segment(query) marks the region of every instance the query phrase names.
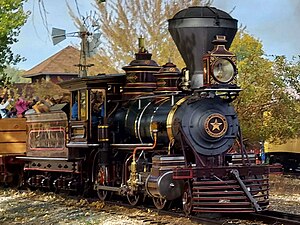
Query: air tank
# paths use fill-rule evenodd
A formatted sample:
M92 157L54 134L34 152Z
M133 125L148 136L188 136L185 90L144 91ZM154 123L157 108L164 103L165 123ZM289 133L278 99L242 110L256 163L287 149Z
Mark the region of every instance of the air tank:
M203 63L202 59L203 55L212 50L214 46L212 43L216 35L225 35L227 40L226 48L229 49L237 30L237 20L231 17L228 13L213 7L194 6L184 9L175 14L172 19L168 20L169 26L169 31L186 65L190 72L191 82L191 88L196 89L203 86Z

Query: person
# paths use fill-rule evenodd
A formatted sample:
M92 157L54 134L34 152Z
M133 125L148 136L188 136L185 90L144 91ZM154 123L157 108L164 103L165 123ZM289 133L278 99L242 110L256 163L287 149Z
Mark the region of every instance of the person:
M78 120L78 104L77 100L76 100L73 105L71 111L72 115L72 119L74 120Z
M25 112L28 110L29 103L21 97L19 97L15 105L15 106L17 113L17 117L20 118L24 117Z
M46 101L44 100L40 100L42 101L38 101L33 107L32 105L32 109L34 109L36 113L45 113L50 112L50 107Z
M35 96L33 97L31 102L29 102L28 108L31 109L32 109L33 106L38 102L39 102L39 97L37 96Z
M48 95L47 94L43 103L47 105L48 105L49 108L55 104L54 99L52 98Z
M91 114L92 126L96 126L100 123L102 123L103 115L104 112L103 107L103 95L101 91L91 92Z
M79 116L78 118L78 93L76 92L74 92L73 97L73 101L72 105L73 103L71 110L71 119L74 120L78 120Z
M100 122L101 124L103 116L103 112L102 108L103 104L99 102L92 104L92 114L91 112L92 120L92 126L97 126L99 123Z
M17 111L15 107L12 107L8 113L8 117L11 118L17 118Z
M13 100L12 98L8 98L6 101L4 97L4 99L0 99L2 100L0 106L0 112L1 118L8 118L8 110L7 108Z

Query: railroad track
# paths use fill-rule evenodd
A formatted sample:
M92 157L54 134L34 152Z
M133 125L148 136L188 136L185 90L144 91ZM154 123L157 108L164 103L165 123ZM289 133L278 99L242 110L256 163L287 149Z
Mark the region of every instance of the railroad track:
M276 211L264 211L266 212L258 213L253 213L253 216L261 219L264 221L269 221L267 222L274 221L273 225L275 222L288 225L300 225L300 215L292 214Z
M233 215L221 214L213 214L202 216L191 216L189 217L192 221L208 225L231 224L243 224L243 221L256 221L255 224L259 224L258 221L265 223L263 224L282 225L300 225L300 215L295 214L291 214L277 211L263 211L265 212L257 213L252 213L244 215L244 214ZM168 215L172 215L172 212L167 211L163 211L160 213ZM183 214L181 215L175 212L173 216L184 216Z
M300 225L300 215L295 214L291 214L283 212L277 211L263 211L265 212L256 213L252 213L245 215L241 215L237 217L240 218L251 220L261 221L265 223L266 224L273 224L292 225Z
M291 214L277 211L265 211L260 213L238 214L232 215L215 213L198 215L196 216L189 216L188 218L192 221L196 223L208 225L213 225L236 224L243 224L243 221L248 224L251 221L255 221L255 224L259 224L258 221L264 224L289 225L300 225L300 215L295 214ZM128 204L123 202L124 203L118 203L118 205L126 207L140 209L145 210L150 209L153 211L157 211L159 215L163 216L182 217L187 217L179 210L173 210L169 211L165 210L158 210L151 205L141 206L136 206L134 207ZM156 224L169 224L169 223L158 218L151 218L143 216L139 217L140 216L135 216L135 218L140 219L145 223ZM116 205L116 202L110 201L106 204ZM110 213L115 213L111 211L107 211Z
M258 221L259 221L265 224L288 225L300 225L300 215L295 214L291 214L277 211L265 211L260 213L238 214L233 215L214 213L205 214L194 216L189 216L188 218L192 221L200 224L211 225L237 224L243 224L243 221L249 223L249 221L255 221L256 225ZM151 205L141 206L136 206L134 207L126 203L121 203L121 206L140 209L144 209L145 210L150 209L158 212L158 215L166 216L179 217L187 217L180 210L170 210L172 211L164 210L158 210ZM143 217L142 220L151 224L169 224L165 221L158 222L156 219L152 219ZM109 204L115 205L117 203L110 200Z
M283 175L288 178L299 179L300 179L300 171L296 171L298 172L284 172Z
M240 214L231 215L225 214L212 213L208 214L199 214L196 216L190 216L188 217L191 221L196 223L208 225L241 224L245 223L250 224L251 221L255 221L255 224L260 224L257 222L261 222L265 224L273 224L300 225L300 215L291 214L275 211L265 211L260 213ZM108 206L122 206L128 208L137 209L146 212L152 211L153 212L157 212L157 217L152 216L146 214L142 215L128 215L129 218L133 218L143 222L146 224L160 225L171 224L173 223L169 221L166 221L165 216L169 216L175 218L181 218L187 216L179 209L174 207L170 210L157 210L152 204L148 204L141 206L133 206L125 202L121 197L118 197L104 203ZM114 207L105 207L100 210L113 215L124 215L124 212L120 211L120 209L114 209ZM95 202L100 200L97 198L92 197L90 198L84 198L90 203ZM65 196L65 197L78 200L83 198L76 196ZM25 189L20 192L27 192Z
M164 218L168 216L175 218L187 218L193 222L198 224L209 225L220 225L231 224L232 219L223 217L218 213L207 213L200 216L187 216L183 213L181 209L177 208L172 208L169 210L158 210L154 205L149 202L142 205L133 206L123 201L120 200L119 196L117 196L117 200L113 200L105 201L105 204L111 206L120 206L128 208L141 210L145 212L150 212L148 211L156 212L159 217L155 218L148 216L143 215L139 215L129 216L130 218L134 218L142 221L147 224L159 225L162 224L172 224L172 222L165 221ZM101 209L108 213L118 215L123 213L119 211L112 210L108 207L107 209ZM97 201L100 199L93 198L89 198L88 202L89 201Z

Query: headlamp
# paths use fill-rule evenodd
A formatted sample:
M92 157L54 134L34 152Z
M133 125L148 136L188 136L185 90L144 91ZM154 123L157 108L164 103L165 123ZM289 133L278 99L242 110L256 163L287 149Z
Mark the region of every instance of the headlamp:
M222 83L227 83L233 80L235 75L235 70L234 66L230 60L221 58L214 63L213 68L213 76L216 81Z

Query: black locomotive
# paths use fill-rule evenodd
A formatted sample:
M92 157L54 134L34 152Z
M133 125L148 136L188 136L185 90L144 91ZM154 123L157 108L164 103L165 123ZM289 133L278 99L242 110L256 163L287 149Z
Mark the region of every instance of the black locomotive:
M235 55L228 51L237 29L237 21L228 14L214 7L192 7L179 11L169 22L169 30L187 66L181 72L171 61L159 67L141 42L135 59L127 66L123 67L125 74L102 74L90 77L82 77L61 83L62 87L70 90L72 99L71 104L71 114L63 112L64 105L57 105L48 113L38 113L27 114L27 129L28 135L26 156L18 158L25 160L25 183L31 187L76 192L96 191L100 199L105 200L113 194L126 196L130 204L135 205L147 198L151 198L158 209L166 207L168 202L180 200L186 213L201 212L247 212L260 211L267 208L269 201L268 167L255 164L253 157L244 150L237 114L230 104L238 95L241 90L236 83L237 70Z

